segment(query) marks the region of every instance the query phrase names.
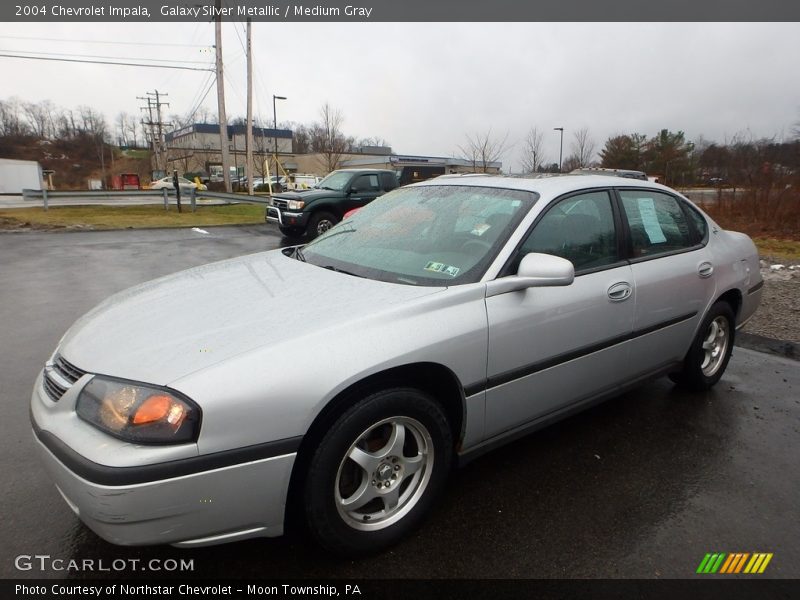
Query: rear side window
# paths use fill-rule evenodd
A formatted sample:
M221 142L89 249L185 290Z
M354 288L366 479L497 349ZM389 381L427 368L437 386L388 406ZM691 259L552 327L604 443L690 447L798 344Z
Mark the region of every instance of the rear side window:
M678 200L670 195L650 190L621 190L619 194L631 234L632 249L634 258L654 255L688 249L696 244L696 237Z
M393 173L380 173L381 178L382 188L385 192L393 189L397 187L397 176Z

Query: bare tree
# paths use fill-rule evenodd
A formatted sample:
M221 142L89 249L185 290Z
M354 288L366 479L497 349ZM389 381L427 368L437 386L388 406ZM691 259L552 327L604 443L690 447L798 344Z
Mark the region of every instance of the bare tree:
M320 109L321 121L312 125L309 131L312 149L322 155L321 165L328 173L338 168L342 156L350 145L348 140L341 131L341 125L343 118L341 111L332 107L326 102Z
M577 160L578 166L573 168L580 168L590 166L593 157L595 153L596 145L594 140L590 138L588 128L584 127L574 132L574 140L571 147L572 154ZM564 167L564 171L569 172Z
M580 157L576 154L571 154L564 158L562 163L562 167L561 171L564 173L568 173L572 171L581 167L581 162Z
M34 135L42 139L48 139L54 137L54 128L53 113L55 108L51 101L47 100L39 103L24 103L22 107L30 128Z
M391 145L386 139L379 136L374 136L372 137L367 137L358 139L354 144L358 147L391 147Z
M537 127L532 127L529 131L524 141L523 153L521 158L522 168L524 173L533 173L538 171L539 167L543 162L542 148L543 144L543 132L539 131Z
M491 129L486 132L466 136L466 143L458 148L465 158L471 162L474 172L488 172L491 163L498 162L500 158L507 148L508 132L502 139L498 137L493 136Z
M29 135L30 129L26 122L22 119L20 101L16 98L11 98L4 101L0 99L0 137L15 137Z

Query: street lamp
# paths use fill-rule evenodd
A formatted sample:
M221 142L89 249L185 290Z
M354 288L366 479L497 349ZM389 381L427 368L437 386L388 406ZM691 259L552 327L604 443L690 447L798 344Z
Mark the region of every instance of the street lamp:
M277 128L276 104L276 100L287 100L287 98L282 96L273 95L273 106L274 128L274 150L276 184L279 180L278 163L277 157L278 153Z
M560 141L559 164L559 173L563 172L562 171L563 148L563 137L564 127L557 127L553 129L560 132Z

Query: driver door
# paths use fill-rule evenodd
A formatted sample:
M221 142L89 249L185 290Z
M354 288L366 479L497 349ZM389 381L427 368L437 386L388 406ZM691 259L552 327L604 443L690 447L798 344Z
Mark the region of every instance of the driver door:
M350 191L345 201L345 206L344 213L355 208L359 208L364 206L382 194L378 174L364 174L356 177L350 184Z
M553 254L573 261L576 276L572 285L561 287L537 287L486 298L489 334L488 345L486 409L486 437L490 438L556 412L602 391L611 389L629 374L628 339L634 326L635 288L631 268L620 256L617 227L610 193L604 190L572 194L553 203L534 226L512 260L507 274L515 273L523 256L530 252Z

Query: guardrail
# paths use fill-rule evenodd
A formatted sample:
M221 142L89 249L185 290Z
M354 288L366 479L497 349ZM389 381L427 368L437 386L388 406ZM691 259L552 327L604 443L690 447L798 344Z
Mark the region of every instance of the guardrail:
M23 189L23 200L28 201L42 200L45 212L49 207L49 201L64 198L104 198L108 199L138 197L159 197L163 199L164 209L168 210L169 200L177 196L175 190L171 188L164 188L156 190L126 190L118 191L98 190L76 191L58 191ZM197 192L193 187L181 193L184 198L188 197L192 212L196 212L197 197L221 200L230 203L249 203L263 205L267 205L271 202L269 197L230 193L205 191Z

